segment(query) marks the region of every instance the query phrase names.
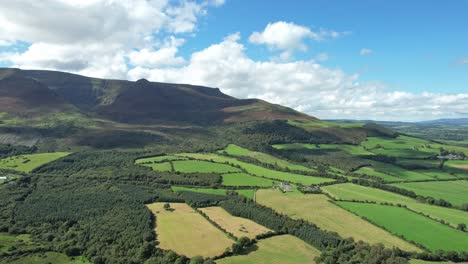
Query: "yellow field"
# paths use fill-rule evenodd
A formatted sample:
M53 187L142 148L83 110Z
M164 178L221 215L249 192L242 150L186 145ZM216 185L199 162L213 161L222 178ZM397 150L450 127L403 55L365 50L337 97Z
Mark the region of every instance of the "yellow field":
M239 238L244 236L250 238L254 238L258 235L266 233L271 230L256 223L248 219L233 216L226 211L220 207L209 207L205 208L200 208L201 211L207 215L210 219L218 224L222 228L228 232L233 234L235 237Z
M319 227L325 230L337 232L341 237L353 237L356 241L361 240L370 243L381 243L388 247L398 247L401 249L411 251L422 251L419 248L371 224L357 216L329 202L329 200L325 195L315 194L311 194L305 195L296 193L292 194L284 194L278 191L262 189L257 191L256 196L256 201L260 204L264 205L289 216L294 219L305 219L315 224Z
M320 255L320 251L299 239L290 235L281 235L261 240L257 243L258 249L246 255L241 255L220 259L215 262L218 264L292 264L315 263L314 258Z
M208 257L213 257L222 254L226 248L231 246L234 242L228 238L225 234L210 223L198 213L186 204L180 203L170 203L170 207L174 210L170 211L163 209L164 203L155 203L146 205L156 217L156 232L160 249L172 250L179 254L189 257L199 256Z

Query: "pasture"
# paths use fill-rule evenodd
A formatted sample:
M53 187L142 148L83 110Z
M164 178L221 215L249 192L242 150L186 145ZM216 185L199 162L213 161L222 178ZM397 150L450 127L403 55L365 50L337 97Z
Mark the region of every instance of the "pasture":
M246 186L265 187L269 187L275 185L275 181L259 177L255 177L245 173L230 173L228 174L224 174L222 175L223 185L226 186Z
M172 250L179 254L189 257L193 257L199 255L205 257L213 257L222 254L226 248L231 246L235 242L230 239L221 231L214 226L202 216L186 204L180 203L170 203L171 210L167 210L163 208L164 203L155 203L146 205L152 213L156 216L156 231L160 249Z
M31 154L15 156L8 157L0 160L0 169L14 170L17 171L28 173L41 166L61 158L66 156L71 153L65 152L54 152L52 153L47 153Z
M446 181L424 182L410 182L406 183L392 184L394 186L405 189L413 191L419 195L432 197L438 199L443 199L455 205L468 204L468 181L463 181Z
M401 181L401 178L396 177L388 174L377 171L374 168L370 167L362 167L357 170L353 172L355 173L362 174L373 176L375 176L383 179L383 180L391 182L392 181Z
M259 240L257 244L258 248L246 255L239 255L220 259L215 261L218 264L293 264L314 263L314 258L320 255L320 251L310 245L295 237L290 235L279 235L281 236L276 236L265 239Z
M273 170L252 164L240 161L236 159L228 157L221 156L214 154L188 153L180 154L177 155L189 157L202 160L212 160L216 162L233 164L241 167L250 174L275 180L291 182L296 183L300 183L305 185L320 184L318 183L330 182L334 181L333 179L323 178L303 175Z
M141 165L152 168L155 171L167 172L171 172L172 171L172 167L170 163L171 162L162 162L160 163L141 163Z
M208 218L216 223L224 230L232 234L237 238L243 237L247 237L251 239L255 238L258 235L267 233L271 230L260 225L248 219L243 218L239 217L233 216L226 211L220 207L207 207L198 209L208 216Z
M407 181L418 180L426 180L435 178L431 176L426 174L411 170L408 170L391 164L374 162L373 168L377 171L399 178L401 182L401 180Z
M273 165L275 165L281 168L299 171L305 171L312 172L316 170L300 165L294 164L285 160L277 158L268 154L262 153L263 152L252 151L233 144L230 144L224 149L218 152L221 153L226 153L232 156L247 157L255 159L262 163Z
M284 194L278 191L262 189L257 191L256 198L257 203L264 205L273 209L279 213L285 214L294 219L305 219L315 224L319 227L325 230L337 232L341 237L352 237L356 240L362 240L371 243L382 243L388 247L398 247L405 250L412 251L420 251L417 247L373 225L337 206L329 201L327 196L319 194L310 194L306 195L300 194Z
M444 166L449 168L456 169L460 171L462 171L468 173L468 160L454 160L450 161L446 161L444 164Z
M344 184L339 184L322 187L322 190L326 192L333 197L346 200L369 201L383 203L387 202L389 203L406 205L409 208L413 210L430 216L436 219L443 220L449 223L453 226L456 226L460 223L468 224L468 212L454 209L436 206L418 202L411 198L394 193L373 188L347 183Z
M173 161L174 170L179 172L188 173L221 173L238 172L241 170L230 165L211 162L207 161L197 160L183 160L181 161Z
M365 203L341 202L337 202L337 204L369 220L379 226L381 226L393 233L402 236L406 239L421 244L433 252L440 249L450 251L461 251L466 250L466 245L468 245L468 236L464 233L430 219L401 207L389 206Z

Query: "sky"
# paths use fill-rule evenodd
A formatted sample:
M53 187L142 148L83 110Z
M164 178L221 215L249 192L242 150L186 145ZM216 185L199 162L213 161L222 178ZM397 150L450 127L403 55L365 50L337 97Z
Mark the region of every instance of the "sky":
M397 121L416 121L443 118L468 117L468 5L468 1L403 0L296 0L292 1L234 0L0 0L0 67L15 67L25 69L41 69L65 71L95 77L136 80L143 78L153 81L194 84L220 88L225 93L240 98L258 98L287 106L322 119L367 119Z

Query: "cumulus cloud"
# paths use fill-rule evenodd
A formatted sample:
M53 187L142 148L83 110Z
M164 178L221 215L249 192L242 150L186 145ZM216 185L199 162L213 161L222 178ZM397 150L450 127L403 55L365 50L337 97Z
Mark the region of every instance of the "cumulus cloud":
M360 55L363 56L368 56L372 54L373 54L373 50L368 48L362 48L360 51Z
M445 116L456 116L456 113L465 111L468 104L468 94L456 94L452 95L427 93L417 94L399 91L390 91L383 83L375 82L359 83L359 76L347 74L339 69L330 69L312 61L277 62L273 61L256 61L248 57L245 52L245 47L240 41L240 35L236 33L227 37L221 42L210 46L192 55L189 62L184 67L164 69L152 69L137 67L129 71L129 78L134 79L145 78L156 81L198 84L214 87L220 87L223 92L242 98L260 98L271 102L285 105L321 118L364 118L386 120L418 120L435 118Z
M248 40L255 44L264 44L280 53L278 60L254 60L246 54L246 48L239 33L231 34L221 41L198 51L185 58L179 55L179 50L190 34L196 32L200 17L206 14L208 8L223 5L223 0L190 1L182 0L176 2L165 0L48 0L36 1L4 1L0 7L0 44L7 47L8 52L0 53L0 60L16 67L62 70L97 77L124 78L136 79L145 78L154 81L197 84L221 88L223 92L241 98L259 98L275 103L282 104L321 118L364 118L394 120L414 120L456 116L465 112L468 104L468 93L457 94L411 93L391 90L380 82L360 82L358 74L349 74L337 68L326 67L319 63L328 59L328 54L322 53L310 60L293 60L293 52L307 49L306 40L318 41L329 38L337 38L345 33L328 30L314 31L307 27L285 22L269 23L262 32L254 32ZM17 49L16 43L26 43L26 49Z
M173 2L166 0L44 0L38 1L18 0L16 1L5 1L0 6L0 44L6 46L17 41L25 42L30 44L27 50L21 53L4 53L1 57L16 67L64 70L100 77L125 78L128 68L126 64L127 59L136 64L147 67L170 65L179 65L185 61L176 55L179 45L155 45L156 41L154 36L163 32L167 34L181 34L195 32L199 16L205 15L208 7L222 5L223 1L211 1L199 2L184 0Z
M304 42L306 39L310 39L318 41L330 38L337 38L347 33L338 32L330 30L322 29L316 32L313 31L308 27L289 22L279 21L274 23L269 23L262 32L255 32L250 35L249 40L251 43L258 44L264 44L273 49L292 51L297 50L303 51L308 48Z

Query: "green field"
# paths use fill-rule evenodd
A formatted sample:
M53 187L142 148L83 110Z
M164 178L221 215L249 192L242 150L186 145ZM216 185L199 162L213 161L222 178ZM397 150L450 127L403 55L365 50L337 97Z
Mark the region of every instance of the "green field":
M322 189L333 197L346 200L370 201L382 203L386 202L396 204L402 204L413 210L430 216L434 218L446 221L455 227L460 223L464 223L468 225L468 212L466 212L459 210L420 203L413 199L402 195L373 188L347 183L344 184L339 184L321 187Z
M275 185L276 183L275 181L263 178L251 176L251 175L244 173L231 173L227 174L223 174L222 177L223 181L223 185L228 186L248 186L265 187L269 187Z
M438 199L443 199L450 202L455 205L468 204L468 181L438 181L434 182L417 182L409 183L391 184L394 186L401 188L410 190L414 192L419 195L432 197Z
M379 163L375 162L373 166L375 170L395 177L400 178L400 182L402 180L406 181L419 180L424 180L433 179L433 177L432 176L417 172L412 170L408 170L391 164L383 163Z
M162 156L159 156L146 158L138 159L134 162L137 164L144 164L157 163L165 161L171 161L182 160L186 160L186 158L172 155L166 155Z
M388 247L398 247L405 250L412 251L420 251L420 249L413 245L367 222L362 219L330 202L327 196L319 194L309 194L305 195L298 193L288 193L284 194L278 191L269 189L257 190L256 197L256 202L273 209L279 213L287 215L294 219L305 219L315 224L322 229L336 232L344 238L353 237L356 241L361 240L371 243L382 243Z
M374 176L381 178L386 181L401 181L401 178L396 177L388 174L377 171L374 168L370 167L362 167L355 171L354 172L354 173L363 174Z
M361 143L362 146L374 153L401 158L410 158L415 159L422 158L426 158L440 154L440 148L444 148L445 150L463 152L468 155L468 148L457 146L453 146L436 143L426 140L402 135L395 139L376 137L368 137L368 140Z
M261 240L257 242L258 249L246 255L241 255L224 258L215 261L218 264L293 264L314 263L314 258L320 255L320 251L299 239L290 235L280 235Z
M241 170L238 168L236 168L229 165L200 160L185 160L181 161L173 161L174 170L179 172L188 173L221 173L238 172Z
M412 169L410 168L430 169L437 169L440 167L441 161L439 160L427 160L421 159L423 160L417 159L400 159L397 161L397 165L407 168Z
M175 251L176 253L191 257L197 256L212 257L222 254L226 248L231 246L235 241L228 239L228 236L214 226L202 216L186 204L180 203L170 203L171 210L165 210L163 207L164 203L155 203L146 205L152 213L156 216L156 227L157 239L159 243L158 247L162 249Z
M204 160L212 160L216 162L233 164L239 166L245 170L250 174L271 179L296 183L300 183L306 185L318 184L321 183L335 181L332 179L324 178L302 175L268 169L263 167L248 163L240 161L236 159L228 157L221 156L214 154L189 153L179 154L177 155L184 156Z
M468 174L468 160L451 160L453 161L448 161L444 163L444 167L446 167L456 171L457 172L465 173Z
M377 225L383 227L391 232L402 236L406 239L423 245L431 251L441 250L454 251L465 251L468 244L468 236L464 233L442 224L423 216L400 207L364 203L342 202L336 202L341 206L359 215L368 219Z
M31 154L15 156L5 158L0 160L0 169L5 169L19 171L28 173L37 168L43 165L58 159L66 156L71 153L65 152L54 152L52 153L47 153Z
M315 170L283 160L267 154L260 152L252 151L233 144L229 144L226 148L217 153L226 153L232 156L249 157L257 160L262 163L273 165L275 165L281 168L299 171L306 171L311 172L315 171Z
M176 186L172 186L171 189L175 192L186 191L202 193L220 195L227 195L227 189L223 189L203 188L192 188ZM254 199L255 194L255 190L247 189L243 189L239 190L235 190L237 193L251 199Z
M352 155L375 155L375 154L364 149L362 146L358 145L335 144L308 144L296 143L293 143L289 144L277 144L272 146L273 148L280 149L304 149L319 150L323 149L328 150L341 150L346 152Z
M160 163L142 163L141 165L152 168L153 170L157 171L166 172L170 172L172 169L170 162L164 162Z

